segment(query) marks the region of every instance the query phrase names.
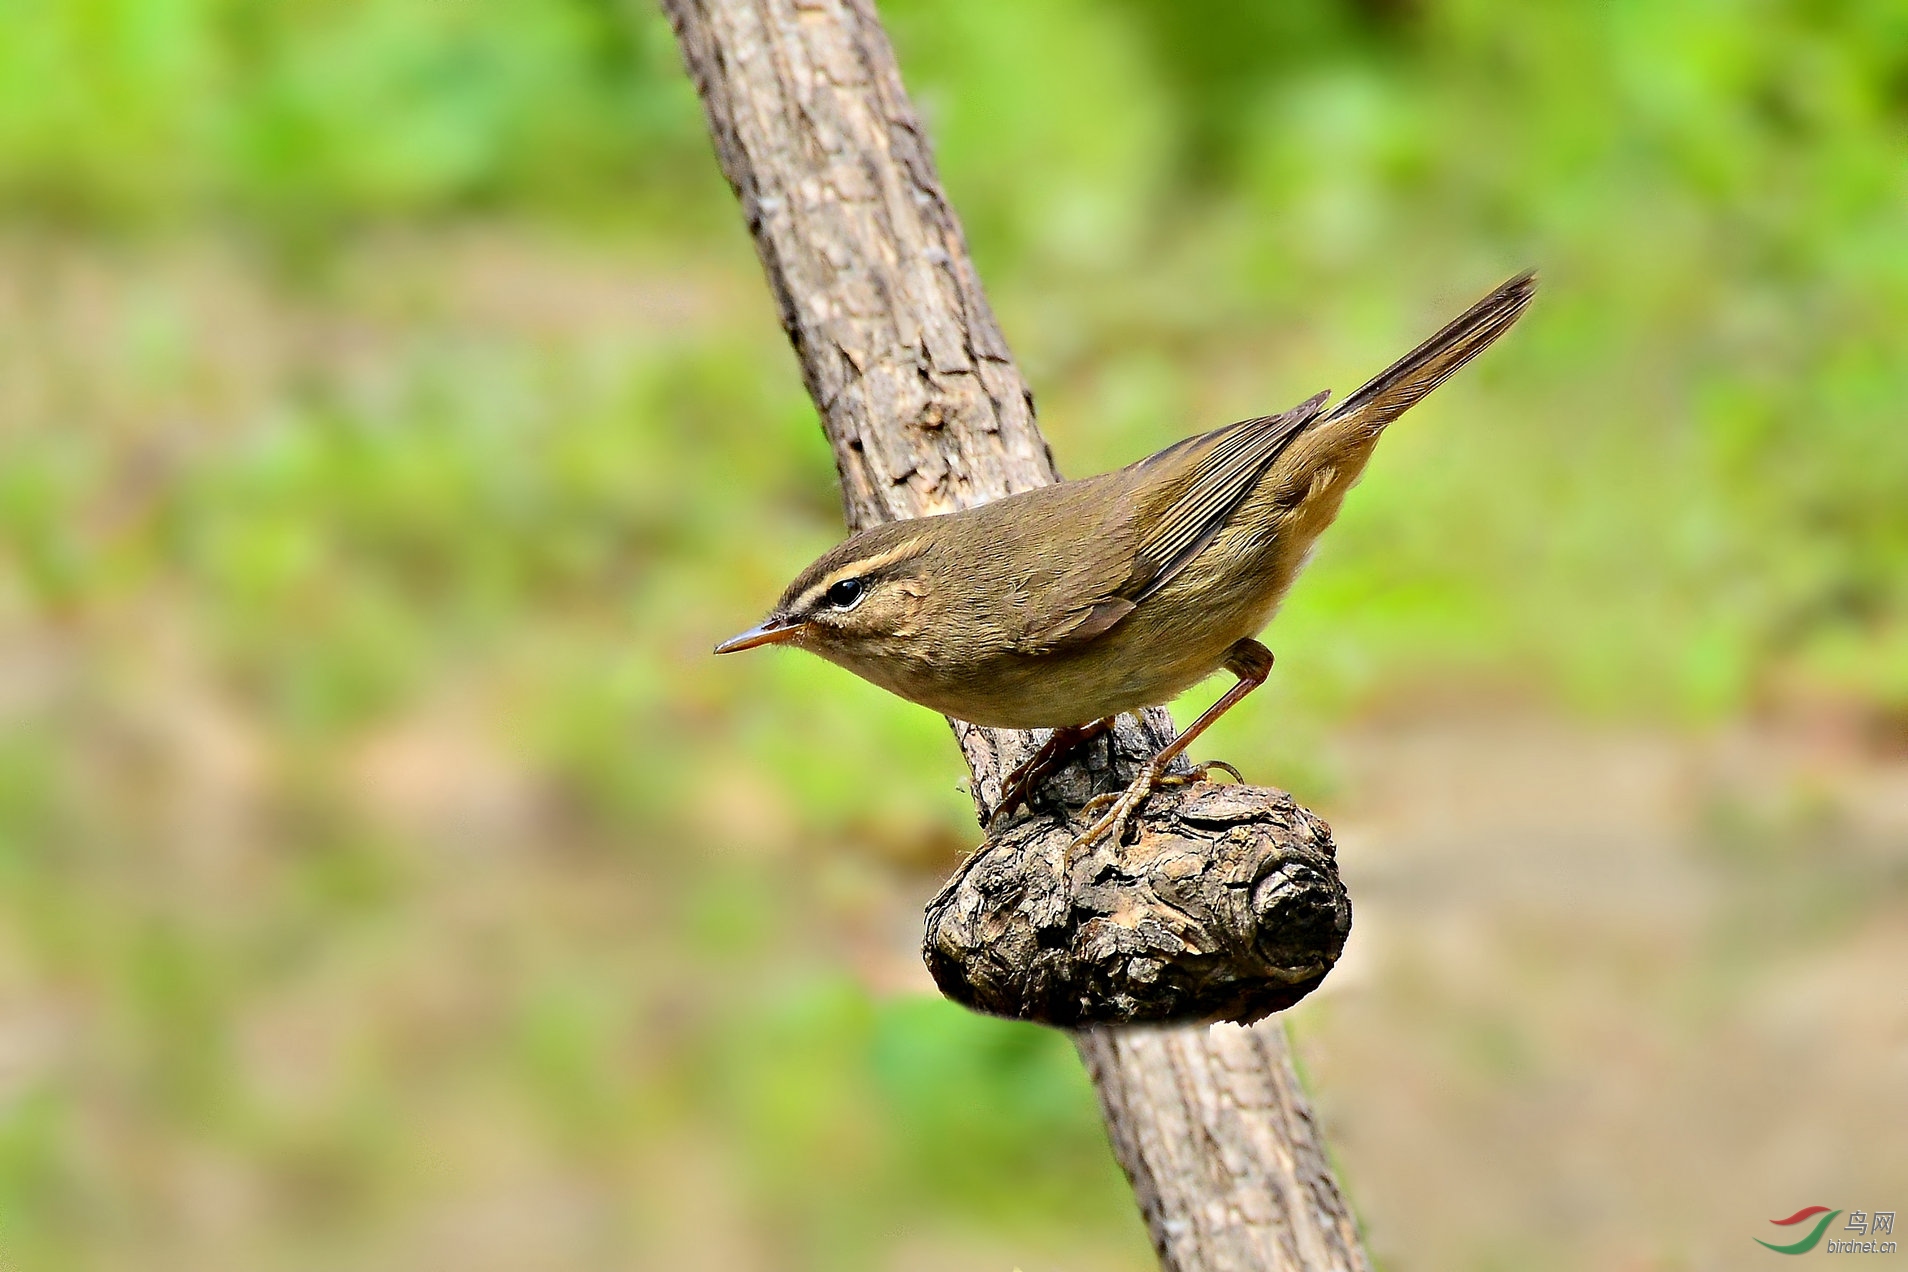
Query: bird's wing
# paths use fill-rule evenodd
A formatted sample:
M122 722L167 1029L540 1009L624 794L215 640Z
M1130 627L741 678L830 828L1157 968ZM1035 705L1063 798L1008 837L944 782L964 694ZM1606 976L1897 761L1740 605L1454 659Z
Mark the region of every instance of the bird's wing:
M1306 424L1318 415L1330 394L1321 393L1283 414L1244 421L1206 435L1192 475L1176 498L1156 514L1140 543L1127 589L1135 606L1161 589L1211 543L1272 462ZM1141 462L1142 468L1168 455L1173 448Z
M1120 499L1104 510L1102 535L1047 593L1048 604L1034 606L1020 644L1027 652L1050 652L1076 645L1104 633L1177 576L1214 539L1280 452L1320 411L1329 395L1323 392L1282 415L1254 418L1176 443L1124 470L1130 474L1158 470L1156 482L1142 482L1139 493ZM1176 477L1167 466L1185 466L1187 473Z

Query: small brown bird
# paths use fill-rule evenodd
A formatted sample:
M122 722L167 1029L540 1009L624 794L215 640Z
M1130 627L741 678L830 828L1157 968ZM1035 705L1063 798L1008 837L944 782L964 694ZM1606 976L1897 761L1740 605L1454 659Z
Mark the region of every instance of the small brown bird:
M805 648L910 701L974 724L1015 729L1054 728L1054 737L1009 779L997 816L1019 802L1048 767L1120 713L1166 702L1223 666L1239 682L1156 757L1109 813L1076 843L1118 832L1175 755L1267 677L1273 656L1253 638L1268 622L1364 465L1384 428L1508 330L1532 299L1534 273L1509 281L1334 408L1322 392L1284 414L1251 419L1186 439L1123 469L1027 491L964 511L874 526L849 538L800 572L763 623L715 647L718 655L778 642Z

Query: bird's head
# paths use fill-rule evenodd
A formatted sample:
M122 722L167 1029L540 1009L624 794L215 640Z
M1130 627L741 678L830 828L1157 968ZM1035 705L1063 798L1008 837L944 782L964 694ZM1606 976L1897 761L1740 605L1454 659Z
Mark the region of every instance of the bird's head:
M928 574L933 529L921 520L887 523L856 534L812 563L797 576L762 623L716 646L714 653L725 654L770 644L792 643L856 670L869 659L892 654L920 633L922 613L936 591Z

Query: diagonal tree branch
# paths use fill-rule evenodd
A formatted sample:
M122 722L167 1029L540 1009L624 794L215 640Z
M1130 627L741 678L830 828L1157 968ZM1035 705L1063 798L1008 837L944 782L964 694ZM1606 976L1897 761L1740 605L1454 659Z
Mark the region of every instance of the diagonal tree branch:
M1058 480L1026 387L987 302L870 0L662 0L706 112L719 161L737 196L836 458L850 527L942 512ZM1350 922L1326 827L1278 791L1194 785L1149 802L1136 841L1068 861L1069 818L1094 791L1122 781L1173 734L1169 715L1158 707L1131 719L1036 794L1035 811L988 840L931 906L926 955L940 985L957 999L990 1011L1059 1023L1186 1019L1256 1019L1303 996L1333 964ZM1180 1272L1367 1267L1276 1023L1174 1029L1087 1028L1075 1036L1165 1267ZM1003 776L1034 749L1036 736L954 724L983 820L998 802Z

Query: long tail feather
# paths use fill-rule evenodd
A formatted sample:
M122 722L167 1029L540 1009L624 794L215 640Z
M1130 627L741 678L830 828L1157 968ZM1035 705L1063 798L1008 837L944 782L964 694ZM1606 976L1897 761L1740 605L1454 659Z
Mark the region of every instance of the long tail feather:
M1329 411L1325 419L1340 422L1356 416L1357 433L1370 436L1389 424L1501 336L1521 316L1535 293L1535 271L1527 271L1505 282L1484 299Z

